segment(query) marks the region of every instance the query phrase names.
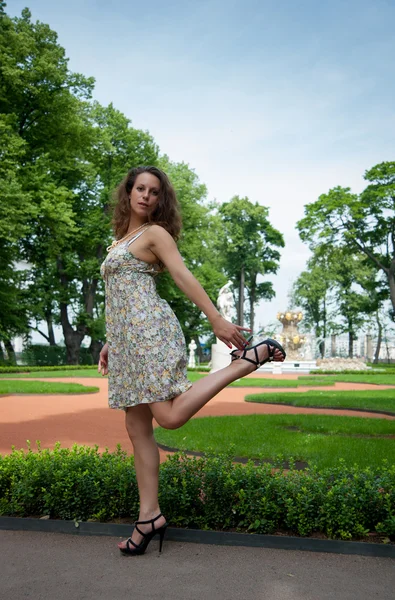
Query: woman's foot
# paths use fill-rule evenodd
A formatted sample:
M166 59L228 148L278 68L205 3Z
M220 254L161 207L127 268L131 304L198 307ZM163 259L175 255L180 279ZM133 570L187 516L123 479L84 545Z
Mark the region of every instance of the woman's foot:
M245 375L254 372L258 367L258 366L242 358L242 356L255 362L257 358L256 353L258 354L258 362L261 363L269 358L270 350L275 349L271 359L276 362L282 362L286 359L284 353L275 346L262 343L256 347L256 352L253 347L244 354L245 351L241 350L237 350L233 352L233 360L232 365L244 372ZM236 360L238 356L240 360Z
M155 518L158 513L154 515L146 516L140 516L139 521L138 528L143 532L147 534L152 533L152 523L142 524L141 525L140 521L147 521ZM140 545L144 538L135 528L132 534L131 539L136 545ZM154 530L160 529L166 522L165 516L161 515L154 523ZM118 544L118 546L121 550L126 548L127 544L127 539Z

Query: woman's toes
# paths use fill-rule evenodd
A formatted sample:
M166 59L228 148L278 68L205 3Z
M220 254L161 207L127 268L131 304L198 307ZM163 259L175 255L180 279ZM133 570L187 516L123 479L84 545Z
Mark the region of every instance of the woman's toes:
M273 357L276 362L283 362L284 360L284 356L282 352L278 349L275 349L274 353L274 357Z

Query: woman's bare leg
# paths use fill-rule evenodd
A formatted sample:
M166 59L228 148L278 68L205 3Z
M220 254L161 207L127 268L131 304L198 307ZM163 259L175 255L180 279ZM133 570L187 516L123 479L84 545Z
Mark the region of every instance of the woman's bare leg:
M159 459L159 450L153 435L152 414L147 404L143 404L127 409L125 422L129 437L133 445L136 476L138 485L140 502L140 510L138 520L146 521L152 519L157 516L160 512L158 497ZM142 537L135 529L131 539L137 544L141 543ZM162 517L155 522L154 527L157 529L165 523L166 519ZM153 531L151 525L139 525L140 529L145 532ZM127 542L121 542L118 547L125 547Z
M175 429L181 427L210 400L218 393L230 383L254 371L255 369L254 365L242 359L234 361L228 366L194 383L188 391L168 401L149 404L149 407L155 419L160 426L169 429ZM264 360L268 355L268 349L266 345L261 345L257 350L260 361ZM274 356L274 361L283 361L283 356L281 352L275 349ZM250 358L255 359L254 351L250 351L246 356Z

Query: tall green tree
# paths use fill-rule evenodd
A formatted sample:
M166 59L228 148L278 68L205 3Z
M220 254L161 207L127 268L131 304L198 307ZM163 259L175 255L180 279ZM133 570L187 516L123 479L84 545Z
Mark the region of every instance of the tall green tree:
M8 240L12 265L23 259L32 267L58 252L65 235L68 240L72 227L72 200L73 194L70 182L77 184L81 181L79 165L88 139L84 113L86 100L90 97L93 81L69 72L64 50L58 45L56 34L45 24L32 22L29 10L25 8L20 18L11 19L5 14L0 20L0 121L7 129L9 144L19 155L13 169L9 169L7 177L2 177L1 197L3 211L6 200L15 199L7 204L19 240Z
M47 322L48 334L35 327L50 343L54 343L53 323L61 324L70 364L77 362L80 345L86 335L90 335L94 344L98 335L103 340L104 328L96 323L103 323L103 285L98 271L111 236L110 213L111 192L129 167L142 163L155 163L159 151L150 136L131 127L129 120L111 105L106 108L90 101L94 80L70 71L64 49L58 43L56 33L46 24L32 22L30 12L25 8L20 18L10 19L5 16L0 25L0 116L12 135L14 151L20 152L15 168L4 185L3 197L18 193L23 198L19 209L14 202L10 209L20 240L19 245L11 243L12 261L25 260L30 266L27 291L31 299L28 316L35 322L43 320Z
M291 295L294 306L298 306L302 309L304 314L303 325L305 330L309 331L313 330L318 342L319 349L322 359L325 355L325 340L330 329L330 321L332 317L331 308L331 296L332 280L327 257L325 252L320 252L318 247L307 263L307 269L300 274L293 286Z
M91 100L94 79L70 72L64 49L58 43L56 34L48 25L32 21L29 10L25 9L20 18L11 19L5 15L0 24L0 128L7 132L10 141L0 151L6 173L0 185L1 200L7 199L5 225L8 232L0 249L4 267L2 279L17 293L19 286L28 302L24 304L23 327L30 320L34 328L51 344L55 343L53 329L55 324L61 324L67 349L68 363L77 363L80 345L85 336L90 336L92 353L96 355L105 337L104 312L104 287L98 271L112 236L110 223L112 191L130 167L142 164L159 164L159 150L151 136L132 127L131 122L111 105L104 107ZM187 165L171 163L167 157L162 157L161 164L173 180L182 208L184 228L179 247L186 262L214 300L226 278L215 248L221 221L213 215L206 201L206 189ZM189 303L164 275L161 285L164 295L174 307L189 337L199 336L209 328L198 309ZM15 263L24 260L28 268L19 281L11 277ZM9 335L16 333L9 311ZM39 324L46 321L47 333Z
M242 198L235 196L230 201L218 206L218 212L222 222L221 235L219 249L222 255L225 270L237 290L243 288L247 291L249 303L249 326L253 331L255 322L255 307L260 299L271 299L275 294L272 283L268 281L259 282L259 278L278 271L280 253L278 249L284 247L284 240L282 234L272 226L268 217L269 209L257 203L253 203L247 198ZM237 320L239 324L243 322L240 299L243 299L244 291L239 291Z
M320 339L319 345L321 356L325 356L325 339L329 333L335 334L348 333L349 339L349 357L353 356L353 343L363 325L371 321L374 315L381 306L386 296L386 292L377 280L377 272L363 253L355 254L350 254L347 247L335 247L322 244L314 247L313 255L309 260L307 264L308 269L300 274L293 287L293 299L305 312L304 328L314 327L316 337Z
M105 257L105 249L108 245L112 236L110 223L112 195L113 190L131 166L142 164L156 164L158 155L158 149L151 136L147 133L134 129L129 120L112 106L102 107L95 103L90 114L93 137L92 149L88 157L90 161L85 173L83 181L73 192L72 208L74 217L71 238L58 254L56 260L59 290L60 319L69 355L69 361L78 361L78 351L82 341L87 334L91 337L94 357L104 340L103 301L104 285L99 272L101 264Z
M14 133L11 120L7 115L0 115L0 137L2 141L0 148L0 341L6 346L9 357L13 357L12 337L28 332L28 317L27 306L21 290L25 275L22 269L16 270L15 264L19 257L19 235L29 233L29 221L34 211L29 201L29 194L25 195L19 179L19 166L24 156L25 147L23 141Z
M347 333L349 338L348 351L348 357L353 358L353 345L358 333L376 307L372 301L372 297L366 290L364 284L375 277L374 271L367 261L365 256L360 254L349 254L347 248L332 248L329 254L330 260L330 274L332 281L332 293L334 297L338 319L332 323L332 332L337 333Z
M363 253L375 268L382 273L387 283L387 287L394 312L395 310L395 162L383 162L373 167L365 173L365 180L369 183L363 192L359 195L351 193L350 188L335 187L326 194L321 195L317 201L305 206L305 217L297 223L301 238L313 247L320 242L340 246L346 246L349 252L354 254Z

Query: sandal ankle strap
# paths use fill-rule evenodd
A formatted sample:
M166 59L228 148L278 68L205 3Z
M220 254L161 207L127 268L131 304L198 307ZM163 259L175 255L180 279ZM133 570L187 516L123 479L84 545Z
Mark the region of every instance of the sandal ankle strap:
M162 513L160 513L154 518L149 520L143 521L136 521L135 524L148 524L153 523L157 520L162 516Z

